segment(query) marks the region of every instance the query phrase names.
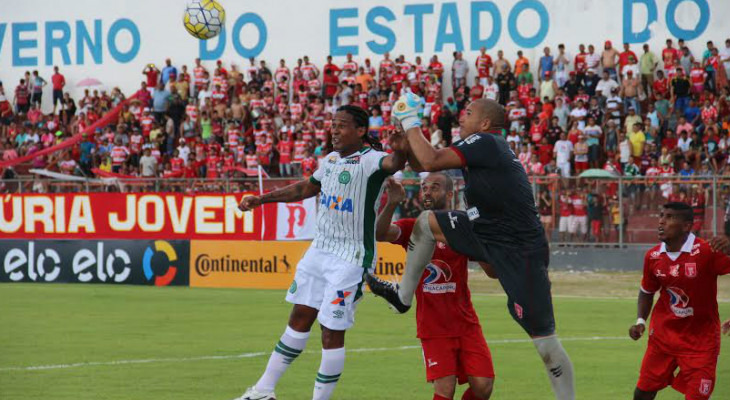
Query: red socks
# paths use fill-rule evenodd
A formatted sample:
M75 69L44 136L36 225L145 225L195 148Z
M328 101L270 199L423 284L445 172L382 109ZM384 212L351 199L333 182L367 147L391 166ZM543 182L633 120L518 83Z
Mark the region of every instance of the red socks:
M479 400L473 393L472 389L471 388L467 389L462 396L462 400Z

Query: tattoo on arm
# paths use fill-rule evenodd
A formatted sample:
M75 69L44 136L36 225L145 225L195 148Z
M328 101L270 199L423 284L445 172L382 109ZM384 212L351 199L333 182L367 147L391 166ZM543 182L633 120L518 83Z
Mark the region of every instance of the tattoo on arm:
M303 199L315 196L320 190L320 186L311 182L308 180L303 180L298 182L265 194L261 198L262 205L264 203L289 202L303 200Z

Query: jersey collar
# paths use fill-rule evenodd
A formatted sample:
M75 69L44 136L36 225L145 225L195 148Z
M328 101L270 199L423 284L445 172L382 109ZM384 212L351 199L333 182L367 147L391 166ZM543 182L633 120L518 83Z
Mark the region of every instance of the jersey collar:
M685 242L682 246L680 250L680 252L682 252L691 253L693 245L694 245L695 237L694 233L690 233L687 238ZM666 245L663 241L660 246L659 252L662 253L667 253Z
M352 154L341 158L350 158L356 156L364 155L365 154L371 150L371 147L365 146L356 152Z

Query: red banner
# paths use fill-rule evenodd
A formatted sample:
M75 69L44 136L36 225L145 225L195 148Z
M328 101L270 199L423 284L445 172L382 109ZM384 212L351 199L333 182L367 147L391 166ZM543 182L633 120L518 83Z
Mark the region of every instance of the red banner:
M0 210L0 238L55 239L196 239L261 240L263 231L263 240L276 240L276 218L277 208L275 204L268 204L251 212L242 213L236 208L245 193L223 194L218 193L187 195L172 193L84 193L80 194L33 194L0 196L2 203ZM265 222L262 228L262 217Z

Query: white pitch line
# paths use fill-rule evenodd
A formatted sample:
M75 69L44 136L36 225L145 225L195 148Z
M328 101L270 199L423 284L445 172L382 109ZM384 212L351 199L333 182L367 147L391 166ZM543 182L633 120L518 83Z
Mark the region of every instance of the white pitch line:
M272 352L252 352L232 355L215 355L191 357L140 359L108 361L84 362L65 364L42 365L30 366L0 367L0 372L21 371L38 371L100 366L111 366L135 364L166 363L178 363L211 360L223 360L251 358L266 356ZM361 348L347 349L347 352L356 353L360 353L390 351L399 351L416 349L420 349L421 346L410 345L412 346L385 347L375 348ZM619 336L606 337L596 336L591 337L572 337L560 338L562 342L573 341L592 341L615 340L627 340L629 337ZM524 343L531 343L532 339L495 339L493 340L487 340L488 345L501 344ZM317 351L304 351L309 354L320 353Z

